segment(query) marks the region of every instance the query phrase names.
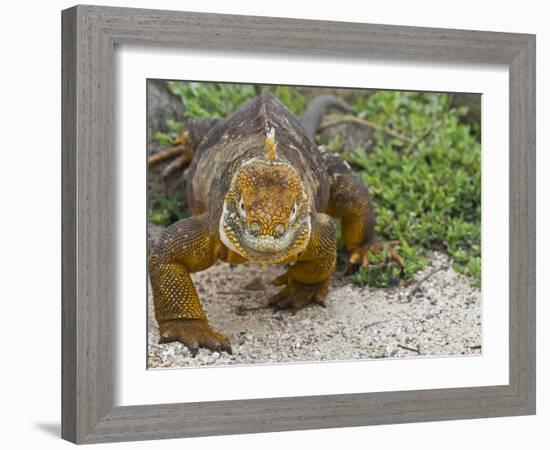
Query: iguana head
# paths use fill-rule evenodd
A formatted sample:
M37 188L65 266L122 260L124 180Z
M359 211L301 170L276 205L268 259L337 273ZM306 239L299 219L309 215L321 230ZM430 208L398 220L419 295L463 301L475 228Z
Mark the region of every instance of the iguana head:
M310 205L303 183L296 170L287 162L277 158L275 137L273 129L267 134L266 141L265 155L246 162L236 171L224 200L223 210L219 226L222 242L229 248L253 262L262 263L274 263L286 261L305 249L311 233Z

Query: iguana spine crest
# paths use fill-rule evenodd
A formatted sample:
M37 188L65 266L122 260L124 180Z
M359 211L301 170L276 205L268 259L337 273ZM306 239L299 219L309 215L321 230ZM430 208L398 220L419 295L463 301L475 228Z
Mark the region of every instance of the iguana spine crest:
M275 130L272 126L267 132L266 135L265 148L267 159L270 163L274 162L277 156L277 143L275 139Z

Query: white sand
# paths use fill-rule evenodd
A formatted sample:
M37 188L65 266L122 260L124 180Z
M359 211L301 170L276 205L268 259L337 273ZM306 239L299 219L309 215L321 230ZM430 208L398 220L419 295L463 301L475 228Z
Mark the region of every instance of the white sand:
M476 354L481 353L481 290L471 285L468 278L449 268L433 273L436 268L448 265L448 256L434 252L429 266L414 279L419 280L431 274L419 287L412 300L408 303L408 294L415 285L385 289L365 287L361 288L350 284L333 287L326 300L326 308L314 305L301 310L294 315L285 311L274 313L271 309L261 308L280 288L267 283L284 269L275 267L268 273L262 273L257 266L245 265L231 266L221 262L206 271L192 275L212 327L231 339L233 355L214 353L202 348L194 359L182 343L158 344L159 332L153 312L152 298L149 296L149 367L174 367L239 364L256 364L329 360L342 360ZM264 280L265 290L250 290L245 287L258 276ZM342 281L335 280L336 285Z

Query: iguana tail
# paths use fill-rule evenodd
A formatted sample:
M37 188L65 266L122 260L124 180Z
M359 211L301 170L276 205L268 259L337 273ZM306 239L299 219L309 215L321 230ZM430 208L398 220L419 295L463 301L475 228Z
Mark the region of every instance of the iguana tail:
M352 109L341 99L333 95L322 95L313 99L309 104L304 114L301 118L301 122L305 129L309 138L314 140L319 124L321 118L327 110L332 108L349 113Z

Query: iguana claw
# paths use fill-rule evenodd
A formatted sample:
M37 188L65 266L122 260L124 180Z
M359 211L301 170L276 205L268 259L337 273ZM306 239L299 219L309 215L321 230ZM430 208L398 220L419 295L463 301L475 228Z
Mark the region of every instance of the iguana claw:
M402 268L406 267L403 258L392 248L400 243L397 241L390 241L386 242L382 241L375 241L368 244L363 245L354 249L350 253L349 262L352 264L361 264L365 269L368 268L369 262L368 253L376 254L386 250L388 257Z
M285 310L290 310L294 313L306 306L310 304L315 303L321 306L326 307L324 300L328 292L329 285L328 281L323 283L312 285L308 285L294 281L291 284L286 286L277 294L270 298L268 305L274 309L274 311Z
M165 322L160 325L161 331L161 337L159 343L166 343L175 341L179 341L188 347L193 357L195 357L201 347L220 352L224 351L232 355L232 350L229 339L211 328L206 320L196 319L179 319Z

